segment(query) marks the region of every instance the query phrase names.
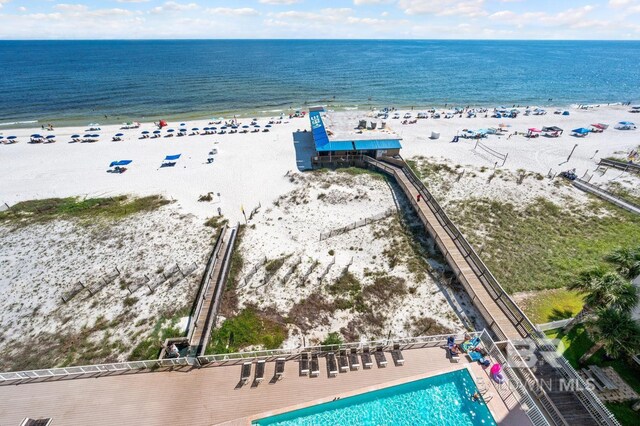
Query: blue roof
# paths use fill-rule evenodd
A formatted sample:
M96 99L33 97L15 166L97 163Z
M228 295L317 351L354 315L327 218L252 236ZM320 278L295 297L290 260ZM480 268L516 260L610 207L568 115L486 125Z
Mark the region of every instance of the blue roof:
M329 149L331 148L326 146L329 145L329 141L327 133L319 111L311 111L309 114L312 132L317 151L330 151L335 149Z
M362 140L354 141L354 143L356 150L375 150L396 149L400 149L401 145L399 139L386 139L382 140Z
M350 151L354 150L354 146L352 141L327 141L326 145L320 146L316 142L316 149L318 152L337 151Z
M330 141L320 113L324 109L318 108L310 108L309 116L315 145L317 152L340 151L365 150L373 150L396 149L402 148L398 139L378 140L331 141Z

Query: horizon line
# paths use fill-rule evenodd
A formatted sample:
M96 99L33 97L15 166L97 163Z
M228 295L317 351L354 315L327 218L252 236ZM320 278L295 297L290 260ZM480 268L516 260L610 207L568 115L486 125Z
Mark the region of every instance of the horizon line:
M14 39L8 38L0 38L0 42L31 41L396 41L400 42L405 41L466 41L483 42L490 41L549 42L640 42L640 38L636 39L507 39L447 38L32 38L18 38Z

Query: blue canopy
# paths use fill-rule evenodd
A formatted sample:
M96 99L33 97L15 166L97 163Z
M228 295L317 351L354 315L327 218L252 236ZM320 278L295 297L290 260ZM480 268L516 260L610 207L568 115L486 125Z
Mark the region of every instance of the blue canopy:
M248 128L251 126L247 125L243 125L242 128Z
M143 131L142 134L149 134L149 131Z
M90 136L96 138L100 137L100 135L98 134L94 134Z
M320 112L321 111L310 111L309 116L313 136L317 152L318 151L323 151L327 150L330 151L333 149L324 149L329 145L329 141L328 137Z
M582 134L586 134L590 132L590 130L585 128L578 128L571 131L574 133Z
M110 163L110 167L118 166L122 166L130 164L133 161L131 160L120 160L118 161L114 161Z
M86 134L82 137L88 138L93 136L94 135L88 134Z
M401 145L398 139L390 139L386 140L362 140L353 142L356 150L377 150L396 149L400 149Z
M569 111L565 111L561 114L564 116L566 116L570 115Z
M5 139L12 140L18 138L15 136L9 136Z
M180 126L185 126L186 124L185 123L181 123Z
M165 161L169 161L176 160L180 158L181 154L176 154L178 155L168 155L165 157Z
M159 130L157 130L152 133L156 134L160 134L162 132Z
M119 137L124 136L124 134L122 133L118 133L114 136Z
M55 135L49 135L45 138L50 139L56 138L55 137Z
M168 129L167 132L170 133L176 131L173 129Z
M618 123L618 124L626 126L633 126L634 124L634 123L626 121L622 121Z
M192 128L192 131L196 131L200 129L198 128Z
M72 138L80 138L80 135L76 134L75 134L70 137Z
M31 137L34 138L40 138L43 137L39 134L32 134Z

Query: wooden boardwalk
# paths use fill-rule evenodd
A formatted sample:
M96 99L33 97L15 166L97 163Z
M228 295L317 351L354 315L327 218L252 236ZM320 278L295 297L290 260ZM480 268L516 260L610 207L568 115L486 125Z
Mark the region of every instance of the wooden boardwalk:
M208 273L204 281L204 285L198 303L192 328L189 332L190 340L190 345L194 350L194 355L200 355L204 354L217 314L217 313L226 282L227 273L237 231L237 227L224 229L222 234L213 254L212 263L205 273Z
M384 157L384 162L365 157L366 164L393 177L407 196L430 235L434 238L438 247L471 299L474 305L498 340L519 340L527 338L540 339L539 333L524 314L503 290L459 232L451 222L445 218L444 212L424 186L403 161ZM537 397L555 423L561 425L575 424L586 425L607 424L617 424L595 395L585 392L557 391L561 382L577 378L577 374L569 367L562 369L552 368L545 362L530 369L524 369L520 372L529 385L538 388ZM537 381L550 381L554 383L555 388L546 392L536 385ZM540 359L544 357L539 346L535 348L535 356ZM490 282L486 276L492 277ZM596 421L595 416L601 420Z
M488 326L500 340L507 339L518 339L523 337L510 319L496 303L491 295L481 281L469 262L467 257L462 253L449 234L439 221L434 212L427 203L420 191L403 171L403 169L392 164L377 162L373 161L369 163L383 172L393 175L396 180L411 202L425 225L430 235L435 239L439 249L445 256L457 279L462 283L476 308L482 315ZM421 194L422 200L418 202L418 194Z

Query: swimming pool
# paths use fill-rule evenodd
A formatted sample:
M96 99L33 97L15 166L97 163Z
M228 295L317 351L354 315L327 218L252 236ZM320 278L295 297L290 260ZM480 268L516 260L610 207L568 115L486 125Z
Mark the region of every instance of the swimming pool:
M253 425L311 425L315 426L336 425L471 425L495 426L496 422L484 403L472 401L471 397L477 389L474 382L466 368L457 371L407 383L293 411L253 421Z

